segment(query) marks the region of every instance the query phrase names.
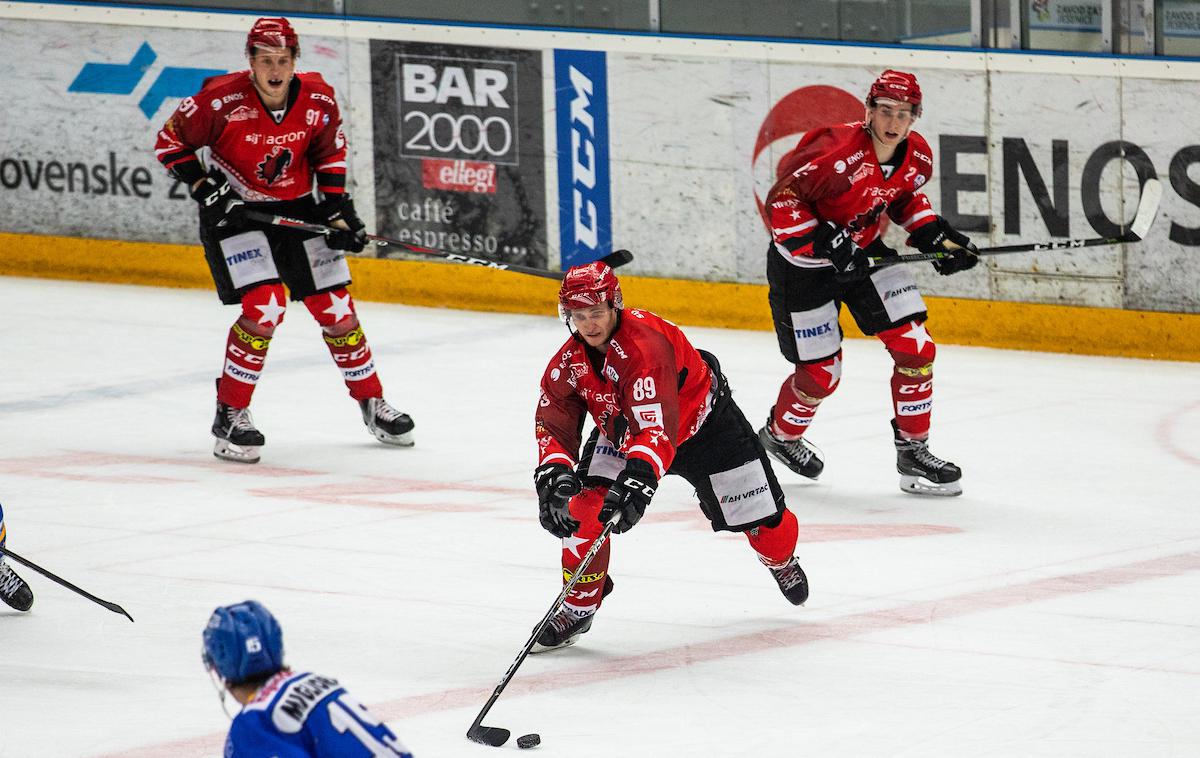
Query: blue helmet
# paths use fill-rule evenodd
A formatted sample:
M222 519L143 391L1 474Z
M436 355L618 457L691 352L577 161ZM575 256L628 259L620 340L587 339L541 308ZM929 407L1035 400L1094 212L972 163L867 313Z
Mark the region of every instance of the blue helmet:
M204 662L228 684L236 684L255 677L271 674L283 669L283 644L281 627L273 615L257 601L248 600L240 603L215 609L203 632Z

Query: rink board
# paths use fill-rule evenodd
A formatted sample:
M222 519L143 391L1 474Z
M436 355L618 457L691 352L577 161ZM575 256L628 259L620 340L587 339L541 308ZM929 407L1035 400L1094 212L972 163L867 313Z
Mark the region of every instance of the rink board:
M1200 315L977 300L927 296L932 334L942 343L1043 351L1193 361L1200 361ZM0 275L41 277L190 288L211 288L211 280L200 247L0 233L0 244L7 253L0 259ZM555 312L556 283L552 280L465 265L351 258L354 295L362 300L485 311L549 315ZM676 322L687 325L764 330L772 330L765 285L693 281L622 275L622 287L628 303L647 306ZM840 324L847 337L864 337L844 310Z

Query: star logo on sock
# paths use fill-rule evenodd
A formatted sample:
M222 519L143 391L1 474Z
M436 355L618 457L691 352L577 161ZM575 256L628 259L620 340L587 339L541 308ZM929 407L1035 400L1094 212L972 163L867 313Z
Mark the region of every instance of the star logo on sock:
M572 535L562 539L562 546L564 550L568 550L577 558L583 558L579 550L579 546L585 543L589 542L589 540Z
M911 326L909 330L901 335L912 340L916 343L918 355L923 352L925 345L933 342L923 323L914 322L910 322Z
M255 306L262 314L257 323L264 324L278 325L279 321L287 307L279 303L274 292L272 292L267 304Z
M351 306L351 297L348 293L343 297L330 293L331 306L322 312L333 316L335 321L339 321L352 315L353 313Z
M842 365L840 355L835 357L833 363L820 367L830 375L828 386L833 387L840 379L842 371Z

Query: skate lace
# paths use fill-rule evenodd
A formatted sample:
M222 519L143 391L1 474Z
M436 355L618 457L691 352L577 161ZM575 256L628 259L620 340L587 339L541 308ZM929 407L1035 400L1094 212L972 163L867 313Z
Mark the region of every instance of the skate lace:
M941 469L947 465L947 461L939 458L930 452L929 448L924 442L916 441L910 441L910 450L917 462L928 468L935 469Z
M11 597L23 586L23 581L12 570L6 563L0 562L0 595L7 597Z
M778 568L771 568L781 588L786 591L800 584L804 581L798 562L794 558L782 567Z
M376 404L374 412L376 418L386 422L394 421L404 414L390 405L387 401L380 398Z
M241 409L229 407L226 413L226 418L231 431L256 431L248 408L241 408Z
M815 451L806 445L802 438L794 440L776 440L785 451L787 455L801 465L808 463L814 457Z

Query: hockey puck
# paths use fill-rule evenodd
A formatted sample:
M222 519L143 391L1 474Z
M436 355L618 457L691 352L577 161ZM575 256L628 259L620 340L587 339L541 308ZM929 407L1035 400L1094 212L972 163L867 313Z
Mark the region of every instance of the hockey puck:
M522 749L529 749L537 746L541 743L540 735L536 733L530 733L519 737L516 742L517 746Z

